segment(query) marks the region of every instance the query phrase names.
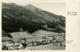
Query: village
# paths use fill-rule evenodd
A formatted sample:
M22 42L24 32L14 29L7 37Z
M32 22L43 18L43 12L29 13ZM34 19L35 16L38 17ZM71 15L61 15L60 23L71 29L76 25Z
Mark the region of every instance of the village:
M29 47L32 47L44 45L53 44L53 46L60 47L65 47L65 34L61 33L61 35L57 34L59 35L50 36L46 36L38 37L32 36L31 38L31 36L26 38L25 35L24 38L20 38L21 39L16 40L18 39L15 40L7 38L8 39L4 38L7 40L4 41L3 39L2 45L2 49L5 50L23 50ZM19 32L17 32L20 33L21 35L22 31L21 33ZM24 35L21 36L22 37ZM14 39L15 39L15 38L14 37Z

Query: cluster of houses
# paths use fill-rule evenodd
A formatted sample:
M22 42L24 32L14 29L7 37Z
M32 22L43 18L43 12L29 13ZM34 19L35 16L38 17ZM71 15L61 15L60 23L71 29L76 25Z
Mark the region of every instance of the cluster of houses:
M19 49L23 49L30 46L34 46L43 45L51 43L52 38L51 37L47 37L47 39L45 38L38 38L34 39L34 38L29 39L25 39L25 38L18 41L19 42L14 42L10 40L8 41L6 41L1 44L3 44L2 48L3 46L3 50L12 50Z
M57 35L51 36L47 36L37 37L33 36L28 33L24 32L18 32L14 33L11 33L10 36L12 37L2 37L2 49L5 50L17 50L21 49L19 50L24 49L31 46L36 46L50 44L51 43L55 46L65 46L65 34ZM18 36L18 34L19 34L19 35ZM26 35L27 35L27 36L26 37Z
M53 43L53 45L61 46L65 46L65 41L64 43L62 38L61 41L59 38L59 42L57 37L56 39L53 37L46 37L38 38L34 37L36 38L29 38L31 39L27 38L29 39L24 38L16 42L11 41L11 40L4 42L3 43L3 47L2 45L3 48L1 49L6 50L17 50L21 49L19 50L24 49L31 46L35 46L44 45L48 44Z

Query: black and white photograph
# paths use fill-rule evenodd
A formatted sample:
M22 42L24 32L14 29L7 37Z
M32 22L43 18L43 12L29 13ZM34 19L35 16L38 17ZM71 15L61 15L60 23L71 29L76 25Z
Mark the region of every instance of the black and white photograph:
M2 44L2 50L65 50L66 48L66 42L65 44L66 40L66 17L65 13L66 9L66 3L62 2L40 2L40 3L31 2L24 0L20 1L22 0L3 0L2 3L2 42L1 40Z

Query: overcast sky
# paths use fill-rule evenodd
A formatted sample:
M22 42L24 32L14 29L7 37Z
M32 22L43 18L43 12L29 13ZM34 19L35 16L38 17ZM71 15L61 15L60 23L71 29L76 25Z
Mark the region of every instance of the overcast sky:
M8 3L14 3L25 6L26 5L31 4L41 9L54 13L58 15L61 15L66 16L66 13L65 15L66 11L66 4L63 2L52 2L49 0L42 1L38 0L33 0L35 1L29 0L2 0L3 2Z

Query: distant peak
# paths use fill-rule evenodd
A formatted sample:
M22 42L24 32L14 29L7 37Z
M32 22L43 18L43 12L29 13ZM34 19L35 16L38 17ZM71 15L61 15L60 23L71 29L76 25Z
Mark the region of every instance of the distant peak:
M38 8L34 6L35 5L30 4L26 6L26 8L34 12L36 12L34 11Z
M31 4L28 4L27 7L36 7Z
M27 6L34 6L32 4L28 4Z

